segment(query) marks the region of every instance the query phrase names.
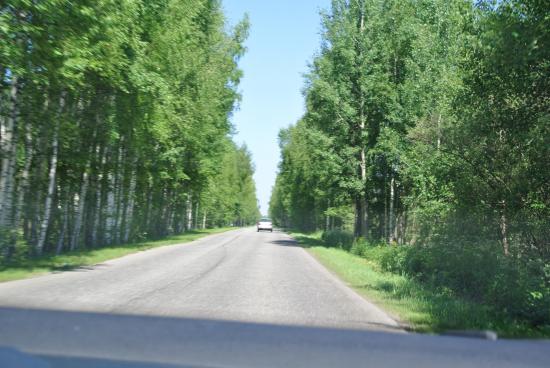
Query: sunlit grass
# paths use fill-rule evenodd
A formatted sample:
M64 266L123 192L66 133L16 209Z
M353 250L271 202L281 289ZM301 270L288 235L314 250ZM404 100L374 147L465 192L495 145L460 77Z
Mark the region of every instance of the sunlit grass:
M70 270L75 268L97 264L112 259L118 258L133 253L153 248L164 246L190 242L208 235L235 229L229 228L221 228L189 231L180 235L171 236L158 240L118 245L95 249L83 249L60 255L47 255L37 258L29 258L22 256L17 257L8 264L0 266L0 282L8 281L27 278L54 271Z
M503 337L550 337L550 331L542 331L534 329L529 326L515 323L503 314L487 306L468 301L454 295L450 290L436 289L401 275L386 272L382 271L375 258L364 258L339 248L327 247L319 238L320 234L309 235L297 233L293 233L294 238L298 241L327 268L336 274L351 287L371 301L394 316L403 324L413 331L435 333L451 330L493 330Z

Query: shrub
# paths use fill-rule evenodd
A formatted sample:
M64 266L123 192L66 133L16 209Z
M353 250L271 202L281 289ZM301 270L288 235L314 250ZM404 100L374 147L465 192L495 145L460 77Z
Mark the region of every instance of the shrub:
M328 231L324 231L321 237L326 246L331 247L336 247L341 248L347 251L351 249L354 243L354 238L353 234L347 231L339 230L332 230Z
M466 238L434 242L427 246L389 246L385 244L370 244L363 239L354 240L353 233L336 230L322 233L322 241L329 247L338 247L374 262L384 271L406 276L438 290L486 305L496 313L503 313L521 323L525 323L540 329L550 329L550 265L542 260L536 260L513 256L503 256L500 243Z
M15 252L15 247L13 247L13 243L17 236L16 232L12 229L8 228L0 227L0 265L6 262L8 262L13 255L14 250Z
M351 253L359 256L364 257L369 246L369 244L363 239L356 239L353 243L351 248L350 251Z
M427 247L412 246L390 247L377 247L367 252L369 258L374 258L384 271L405 275L438 289L449 291L464 298L491 306L497 312L502 312L515 319L542 328L550 325L550 266L532 261L527 262L514 257L505 257L497 244L454 243L445 245L434 245Z

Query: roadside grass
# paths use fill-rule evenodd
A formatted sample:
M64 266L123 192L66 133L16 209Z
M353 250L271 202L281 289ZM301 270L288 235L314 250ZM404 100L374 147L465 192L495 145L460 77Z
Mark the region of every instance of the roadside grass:
M497 332L499 337L530 338L550 337L550 331L543 331L537 330L527 325L519 324L489 306L476 303L459 298L449 290L435 288L402 275L382 271L374 256L365 258L353 254L343 249L325 245L320 237L321 233L307 234L291 232L293 237L326 267L337 275L360 294L385 310L404 325L406 329L417 332L436 333L453 330L491 330Z
M171 236L157 240L148 241L118 245L94 249L83 249L59 255L48 254L37 258L27 258L24 253L19 252L8 264L0 265L0 282L4 282L14 280L27 278L51 272L60 271L64 271L92 265L134 253L163 246L185 243L213 234L227 231L235 229L234 227L221 228L189 231L183 234Z

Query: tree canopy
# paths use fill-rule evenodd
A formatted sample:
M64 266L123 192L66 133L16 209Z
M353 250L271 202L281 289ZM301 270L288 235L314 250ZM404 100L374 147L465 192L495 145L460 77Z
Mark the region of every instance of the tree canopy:
M252 175L253 169L249 152L231 142L230 116L239 100L237 89L242 73L237 63L245 51L243 44L248 32L247 17L231 29L226 23L219 0L81 0L75 1L55 0L39 1L8 0L0 5L0 120L1 126L0 225L2 254L8 258L19 249L34 254L72 250L81 247L96 247L177 233L196 227L250 224L259 215Z
M306 111L300 122L280 133L281 161L270 203L270 213L276 223L305 230L352 230L356 241L409 246L411 259L395 260L407 272L432 281L452 279L456 286L466 279L465 273L482 274L468 267L483 259L491 270L477 281L495 292L491 302L537 323L550 320L550 314L537 312L548 309L550 250L550 44L549 2L535 0L472 1L458 0L333 0L331 8L322 14L322 44L311 65L305 87ZM517 291L517 298L497 297L504 289Z

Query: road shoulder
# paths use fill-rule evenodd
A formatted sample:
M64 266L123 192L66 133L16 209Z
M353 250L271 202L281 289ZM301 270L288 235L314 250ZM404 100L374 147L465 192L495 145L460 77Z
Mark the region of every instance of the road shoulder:
M172 246L189 243L194 241L218 234L234 230L238 228L230 227L232 228L221 228L191 231L180 235L171 236L161 239L120 245L110 246L102 248L78 250L70 253L58 255L46 255L42 257L29 259L25 257L17 259L6 265L0 266L0 283L5 282L30 278L37 277L54 272L70 271L83 267L93 266L103 262L110 261L140 252L167 246Z

